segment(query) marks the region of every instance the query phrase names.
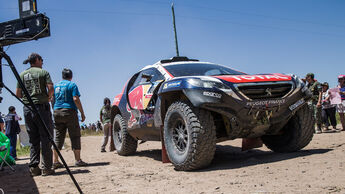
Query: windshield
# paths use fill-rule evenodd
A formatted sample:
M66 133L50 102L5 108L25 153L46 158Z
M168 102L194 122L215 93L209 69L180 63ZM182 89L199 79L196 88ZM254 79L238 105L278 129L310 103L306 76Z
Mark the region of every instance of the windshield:
M164 66L165 69L175 77L186 76L206 76L225 75L244 75L244 73L237 71L234 70L224 66L214 64L202 63L190 63L188 64L176 64Z

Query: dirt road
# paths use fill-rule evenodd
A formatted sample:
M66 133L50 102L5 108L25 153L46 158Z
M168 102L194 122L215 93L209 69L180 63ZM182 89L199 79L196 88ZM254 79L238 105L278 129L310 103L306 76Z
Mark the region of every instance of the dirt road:
M97 136L82 137L82 158L91 165L87 167L75 167L71 149L63 150L63 154L81 187L85 193L191 193L345 193L345 132L338 133L315 135L312 143L302 151L295 153L281 154L273 153L265 147L245 152L240 152L240 140L230 141L217 145L217 149L214 161L208 168L193 172L179 172L174 170L172 164L163 164L161 161L160 142L149 142L139 145L139 149L136 155L128 157L123 157L112 152L100 153L101 137ZM0 173L0 186L6 193L76 193L75 187L64 169L58 169L55 176L33 178L28 175L28 158L17 161L15 173L10 172L8 168Z

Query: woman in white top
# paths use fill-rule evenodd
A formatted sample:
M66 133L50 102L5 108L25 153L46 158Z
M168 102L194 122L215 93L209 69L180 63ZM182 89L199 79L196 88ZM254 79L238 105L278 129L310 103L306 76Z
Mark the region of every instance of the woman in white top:
M328 89L329 89L329 85L327 82L323 82L325 83L321 84L322 88L322 93L320 93L319 103L322 107L322 118L323 124L325 127L323 132L335 132L337 123L335 113L336 115L336 105L332 105L330 101L330 95ZM333 129L334 130L329 129L330 124L332 125Z

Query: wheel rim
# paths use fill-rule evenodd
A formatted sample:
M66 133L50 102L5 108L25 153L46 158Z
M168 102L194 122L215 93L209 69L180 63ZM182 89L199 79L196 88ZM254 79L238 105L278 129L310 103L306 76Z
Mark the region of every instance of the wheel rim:
M120 144L122 143L122 137L121 128L119 124L117 123L115 123L114 128L114 133L115 137Z
M188 133L184 120L181 118L177 118L171 127L172 129L172 139L175 146L180 152L185 152L187 147L188 141Z

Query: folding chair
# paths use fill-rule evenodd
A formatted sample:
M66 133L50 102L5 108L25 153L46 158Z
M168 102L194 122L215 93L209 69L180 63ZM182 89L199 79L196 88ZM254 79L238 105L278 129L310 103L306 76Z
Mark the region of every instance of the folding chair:
M4 145L0 147L0 152L4 152L5 150L6 154L5 153L4 158L3 156L2 158L0 154L0 158L2 160L0 168L0 171L3 170L3 165L5 164L10 167L11 170L14 171L15 171L13 167L5 160L8 153L9 153L9 149L7 149L5 145Z

